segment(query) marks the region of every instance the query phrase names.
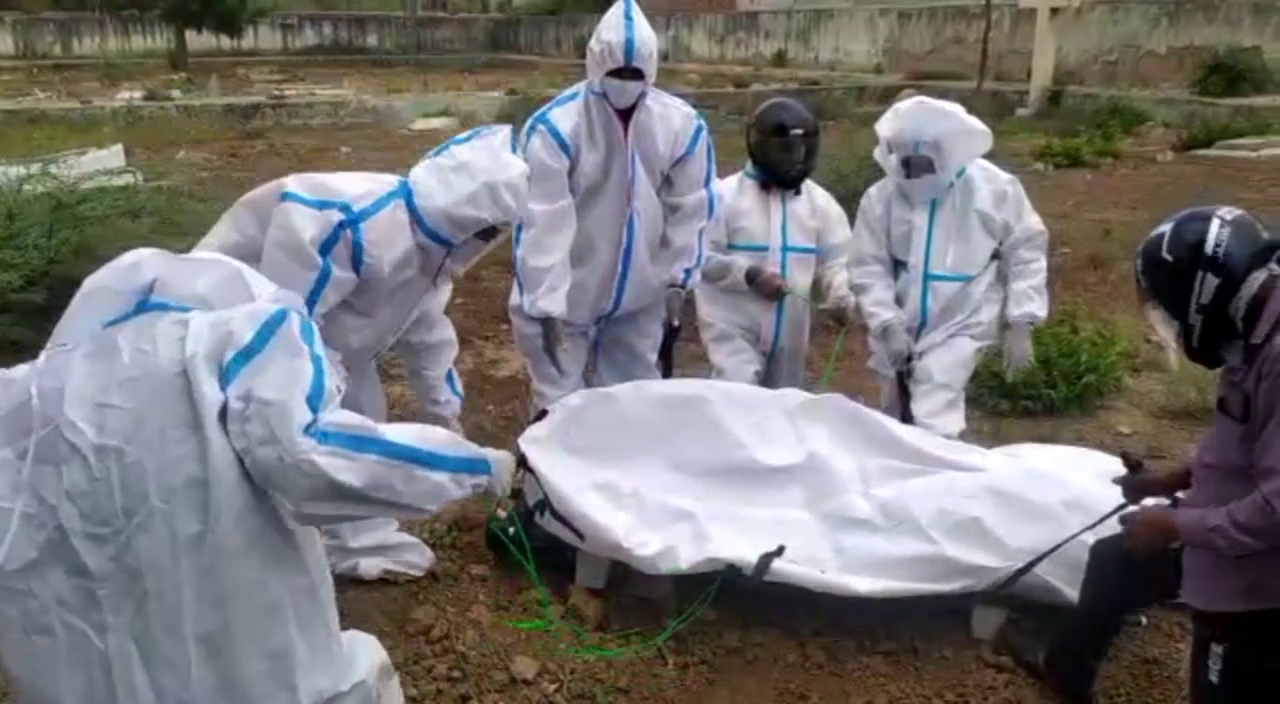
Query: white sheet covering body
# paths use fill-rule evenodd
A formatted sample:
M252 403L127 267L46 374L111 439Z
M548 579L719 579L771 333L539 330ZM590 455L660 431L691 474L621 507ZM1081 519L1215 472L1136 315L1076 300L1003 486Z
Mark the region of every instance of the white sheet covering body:
M540 525L573 545L651 574L698 573L733 565L748 573L761 555L783 544L786 549L764 579L837 595L884 598L968 593L994 585L1022 564L1113 509L1121 498L1111 479L1125 472L1119 458L1098 451L1063 445L1021 444L989 449L943 438L899 422L838 394L815 395L796 389L775 390L715 380L680 379L636 382L579 392L555 404L547 417L524 432L518 443L541 483L526 477L525 492L533 499L545 492L553 506L587 537L582 544L547 512L539 516ZM1091 542L1119 529L1113 520L1062 548L1021 581L1014 594L1052 604L1075 602Z

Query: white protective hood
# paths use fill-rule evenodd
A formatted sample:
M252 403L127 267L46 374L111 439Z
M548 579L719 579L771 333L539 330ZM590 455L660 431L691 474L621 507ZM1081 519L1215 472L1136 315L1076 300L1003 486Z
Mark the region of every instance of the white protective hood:
M715 380L684 379L638 382L578 392L553 405L547 417L524 432L518 444L537 476L524 482L530 502L544 493L555 510L540 514L539 524L573 545L652 574L698 573L735 566L749 573L764 553L786 546L764 579L843 596L885 598L971 593L992 586L1029 560L1113 509L1121 499L1110 479L1124 473L1120 459L1094 450L1058 445L1024 444L989 449L945 439L899 422L839 395L814 395L795 389L774 390ZM1091 543L1118 528L1114 520L1062 548L1021 581L1015 592L1033 600L1062 603L1075 601ZM586 537L583 543L551 515L560 513Z
M647 86L652 87L656 81L659 47L656 33L635 0L617 0L603 15L588 41L585 59L587 77L593 91L598 91L601 80L608 71L627 66L633 66L643 71Z
M278 287L251 267L224 255L209 251L177 253L155 248L139 248L124 253L95 271L84 280L51 333L47 346L74 343L123 317L154 310L214 310L257 301L278 302L300 311L305 310L302 300L294 294Z
M965 166L988 153L993 148L993 134L987 126L958 103L917 95L895 103L875 122L874 129L878 142L872 155L888 177L899 179L903 177L900 162L902 156L912 154L927 155L934 160L938 175L947 183L953 181Z
M411 169L407 177L411 191L413 204L427 225L455 244L448 257L447 265L452 273L459 273L503 238L486 243L472 238L475 233L490 226L511 224L520 218L528 200L529 184L529 167L514 151L512 125L485 125L457 135L433 149ZM436 246L430 238L421 237L417 240L424 246Z

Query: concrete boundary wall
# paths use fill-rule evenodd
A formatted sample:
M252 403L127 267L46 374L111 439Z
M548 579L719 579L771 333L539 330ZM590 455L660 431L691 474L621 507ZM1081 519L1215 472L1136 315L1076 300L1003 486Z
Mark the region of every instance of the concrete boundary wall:
M666 60L687 63L777 63L792 66L816 66L885 73L963 77L975 73L984 18L982 6L950 5L922 7L862 7L840 10L806 10L654 15L652 20L662 40ZM1084 6L1055 13L1059 72L1071 83L1115 87L1182 87L1200 63L1217 45L1259 46L1271 57L1280 57L1280 0L1086 0ZM413 27L403 15L391 13L313 13L275 14L251 29L239 42L190 32L188 42L193 54L246 53L505 53L580 59L597 18L590 16L421 15ZM151 15L47 14L34 16L0 15L0 59L104 58L163 54L171 32ZM998 3L994 8L991 73L996 80L1025 81L1029 71L1035 11Z

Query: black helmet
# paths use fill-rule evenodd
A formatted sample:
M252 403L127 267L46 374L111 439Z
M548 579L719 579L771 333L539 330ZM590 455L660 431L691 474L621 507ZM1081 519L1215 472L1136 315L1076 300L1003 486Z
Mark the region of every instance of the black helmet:
M797 100L781 97L771 99L760 105L753 114L747 128L747 152L762 184L795 191L809 177L815 168L819 139L819 125L812 113Z
M1264 227L1244 210L1230 206L1204 206L1181 211L1163 222L1138 245L1135 258L1135 273L1138 292L1149 319L1169 342L1175 342L1192 362L1210 369L1217 369L1225 363L1224 350L1229 344L1243 339L1242 313L1232 310L1232 305L1251 274L1272 262L1280 243L1271 240Z

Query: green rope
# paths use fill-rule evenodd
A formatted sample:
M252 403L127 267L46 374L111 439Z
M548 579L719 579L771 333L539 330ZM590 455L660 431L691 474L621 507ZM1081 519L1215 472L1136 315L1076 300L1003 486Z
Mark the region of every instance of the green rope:
M684 612L673 619L655 636L617 647L590 646L587 641L598 638L635 638L641 629L635 629L605 634L592 633L556 613L550 591L546 586L533 559L532 548L519 520L506 521L505 525L512 525L521 546L516 545L502 530L496 530L493 525L500 506L496 502L490 517L488 530L493 530L534 583L542 613L542 618L511 622L512 626L520 630L550 633L568 632L577 645L571 646L561 645L560 650L570 655L586 658L611 658L632 656L655 651L703 612L713 600L722 580L718 577Z
M658 650L666 642L705 611L715 597L723 578L719 577L681 614L673 619L655 636L633 643L613 648L583 644L589 640L600 637L619 638L635 637L640 628L606 634L594 634L556 613L552 597L541 576L533 557L532 547L519 520L509 520L504 523L513 526L520 545L516 545L504 532L493 525L498 520L499 502L495 502L490 514L487 528L496 534L533 582L542 612L542 618L510 622L518 630L552 633L568 631L577 645L572 647L561 645L561 650L567 654L587 658L612 658L633 656ZM836 369L848 329L846 324L840 330L824 367L818 389L827 390ZM797 293L789 293L794 296L809 301L807 297Z

